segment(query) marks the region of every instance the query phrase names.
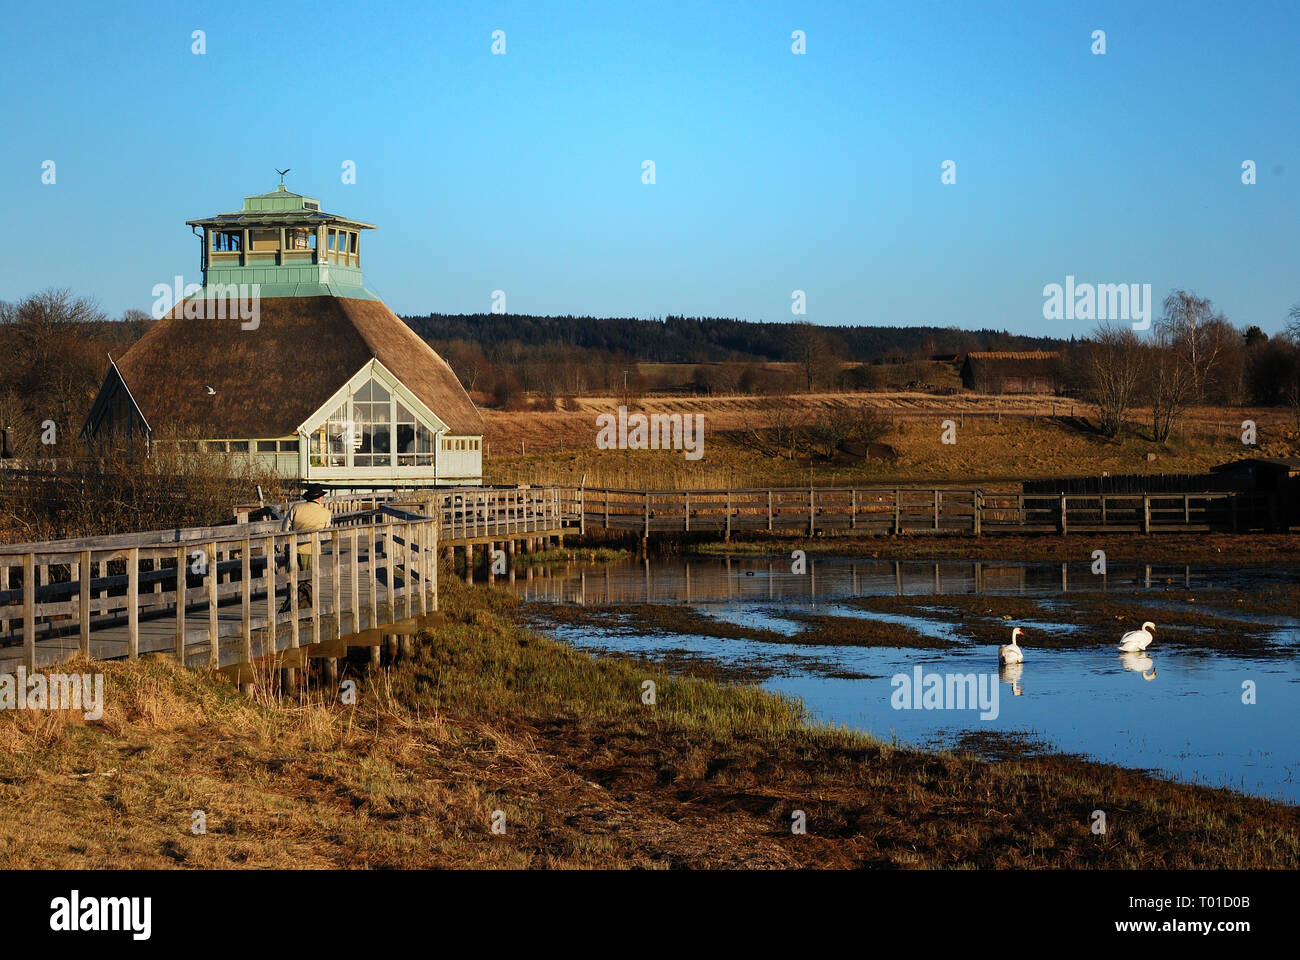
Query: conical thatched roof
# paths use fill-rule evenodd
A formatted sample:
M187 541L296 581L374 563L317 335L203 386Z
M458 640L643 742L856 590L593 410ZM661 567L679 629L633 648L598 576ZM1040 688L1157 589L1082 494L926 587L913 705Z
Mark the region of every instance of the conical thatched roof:
M323 296L261 299L257 329L241 329L241 319L186 319L182 302L115 362L146 420L155 431L172 427L188 428L207 438L266 438L290 435L368 361L376 358L457 434L482 435L484 422L454 373L445 361L380 301Z

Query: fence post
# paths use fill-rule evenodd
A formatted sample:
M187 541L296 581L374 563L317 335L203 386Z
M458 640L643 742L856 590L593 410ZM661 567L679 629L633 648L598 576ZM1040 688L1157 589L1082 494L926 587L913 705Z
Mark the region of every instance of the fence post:
M901 534L901 493L899 488L895 488L894 517L894 534L897 535Z
M319 573L321 561L321 543L319 531L312 531L311 536L312 559L311 570L311 625L312 643L317 644L321 643L319 612L321 601L319 594Z
M1143 533L1150 533L1151 514L1150 513L1150 495L1143 495Z
M351 626L353 634L361 631L360 622L360 574L359 553L360 543L358 527L352 526L350 533L350 557L349 561L350 573Z
M300 573L298 565L298 534L292 531L289 535L286 580L287 600L290 612L290 647L296 647L298 634L298 592L300 588ZM272 656L278 652L277 631L277 608L275 602L275 535L266 538L264 548L267 566L267 625L268 633L264 636L263 655L268 654L267 645L269 639L269 652Z
M91 556L90 550L83 550L80 555L79 606L80 619L79 628L79 651L82 658L90 659L90 631L91 619L90 598Z
M690 495L689 491L685 491L684 496L684 530L689 533L690 530Z
M974 535L978 537L982 535L982 492L979 490L974 490L972 499L974 512L973 521L973 529Z
M647 540L650 530L650 494L646 490L644 498L644 529L643 538Z
M730 539L731 529L732 496L729 489L727 493L726 512L726 533L725 538L728 543Z
M773 531L773 492L770 487L767 491L767 527L768 531Z
M219 584L218 557L216 544L214 540L208 546L209 567L205 577L208 599L208 616L209 666L213 669L219 668L220 662L218 623L218 588Z
M933 527L936 532L940 527L940 491L937 489L933 489Z
M128 568L128 585L127 594L128 616L128 659L137 659L139 651L139 613L138 609L139 593L139 547L133 547L128 552L127 560Z
M857 505L856 488L852 488L851 491L851 506L850 529L856 529L856 509Z
M1067 495L1061 493L1060 500L1060 529L1062 535L1066 535L1068 531L1067 512Z
M810 511L809 526L809 533L810 537L815 535L815 488L810 485L809 492L809 507Z
M23 643L25 668L30 672L34 672L36 668L35 645L35 571L34 554L28 553L23 555Z
M176 609L175 613L177 634L175 649L175 654L180 664L185 666L185 621L187 577L186 572L186 563L187 555L185 546L176 546Z

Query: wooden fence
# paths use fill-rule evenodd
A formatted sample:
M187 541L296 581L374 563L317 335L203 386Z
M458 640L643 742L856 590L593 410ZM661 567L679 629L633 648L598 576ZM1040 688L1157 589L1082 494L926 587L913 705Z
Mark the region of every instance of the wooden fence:
M1156 532L1260 529L1278 526L1277 499L1264 494L1214 492L1157 494L1047 495L988 493L978 489L918 488L782 488L678 491L648 491L589 488L565 491L563 499L566 514L576 514L584 531L589 527L639 532L644 538L655 532L706 532L728 536L733 532L761 530L815 534L826 531L895 534L953 533L974 534L1053 532Z
M12 671L19 661L28 671L79 655L93 659L134 658L142 653L167 651L186 664L225 667L313 644L322 655L345 653L347 638L437 610L438 519L381 504L359 512L338 513L332 526L320 532L281 532L277 522L256 523L0 546L0 672ZM299 605L299 585L311 585L311 605Z

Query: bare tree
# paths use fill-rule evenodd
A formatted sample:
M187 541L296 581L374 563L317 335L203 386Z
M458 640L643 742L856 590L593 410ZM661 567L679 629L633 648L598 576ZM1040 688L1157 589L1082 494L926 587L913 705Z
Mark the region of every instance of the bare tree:
M1108 437L1116 437L1123 427L1126 414L1135 401L1142 369L1143 357L1142 346L1130 327L1103 323L1094 333L1084 352L1083 367L1085 382L1085 396L1098 407L1099 427L1102 434Z

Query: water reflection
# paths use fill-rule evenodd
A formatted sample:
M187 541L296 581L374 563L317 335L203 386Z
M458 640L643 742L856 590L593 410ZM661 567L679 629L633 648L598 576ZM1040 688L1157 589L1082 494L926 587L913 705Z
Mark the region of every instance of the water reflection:
M1021 696L1024 691L1020 684L1020 679L1024 670L1024 664L1020 662L1002 662L999 668L999 675L1001 680L1010 685L1015 696Z
M1141 674L1144 680L1150 681L1156 678L1156 670L1153 659L1143 652L1122 652L1118 659L1125 670Z
M1137 564L1111 560L1106 574L1093 574L1091 564L1038 564L1009 561L893 561L828 557L807 559L807 572L793 573L794 562L764 557L643 560L600 566L572 563L527 569L523 577L512 577L510 588L527 600L587 604L679 602L686 603L715 600L748 600L829 599L880 595L1051 594L1175 586L1188 589L1225 585L1235 579L1258 583L1261 576L1281 583L1289 580L1285 572L1236 574L1177 565Z
M1109 591L1145 612L1165 602L1157 590L1136 597L1135 591L1172 586L1197 591L1197 612L1218 616L1215 587L1261 588L1294 582L1295 574L1287 570L1110 563L1108 576L1093 575L1087 562L1069 565L990 561L895 562L869 558L809 558L807 574L794 574L785 559L748 557L629 562L601 567L577 564L541 568L519 576L511 588L528 600L589 604L689 603L710 616L794 636L803 626L793 614L865 618L908 626L924 635L954 640L956 645L945 649L803 645L591 626L557 628L559 638L587 650L701 656L739 666L763 666L763 688L801 698L815 719L921 745L952 745L971 729L1001 733L1028 733L1062 751L1295 802L1300 799L1300 744L1292 733L1300 709L1300 621L1276 613L1260 620L1271 629L1277 649L1266 655L1216 656L1174 645L1160 649L1159 674L1149 651L1117 655L1110 637L1095 647L1057 647L1041 641L1078 631L1070 615L1076 606L1092 602L1087 592ZM903 613L880 613L837 601L855 596L930 595L989 594L989 609L997 610L997 595L1034 595L1048 615L1006 625L1026 627L1029 663L1000 666L1001 714L990 721L947 710L894 710L890 704L890 677L923 664L927 671L965 674L991 671L997 647L970 644L950 611L920 603ZM1246 680L1258 686L1259 698L1246 710L1240 699Z

